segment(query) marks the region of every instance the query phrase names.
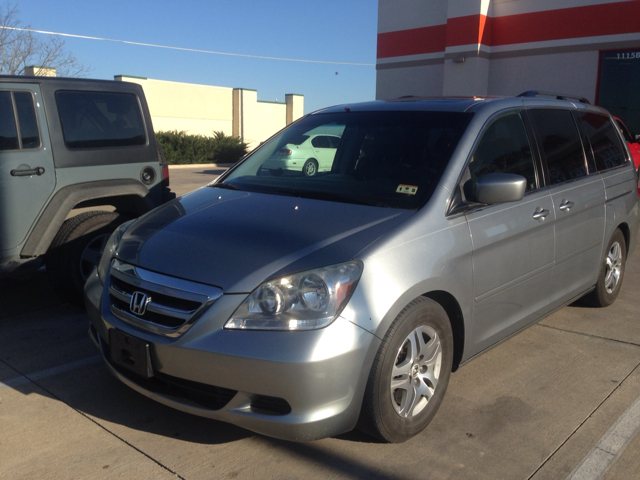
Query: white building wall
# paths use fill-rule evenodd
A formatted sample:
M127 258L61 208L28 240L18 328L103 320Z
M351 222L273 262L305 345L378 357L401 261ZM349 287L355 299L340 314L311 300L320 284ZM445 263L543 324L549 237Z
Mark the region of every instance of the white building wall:
M139 83L143 88L152 119L155 131L184 131L189 134L211 136L218 131L239 137L252 148L303 115L304 105L304 96L297 94L285 94L286 102L262 102L257 100L257 90L239 89L158 80L120 75L115 80Z
M403 96L411 95L416 96L438 96L442 95L443 88L444 68L443 64L432 65L390 69L386 70L378 70L376 78L376 99L394 99Z
M286 126L286 104L278 102L269 102L257 101L256 106L256 111L255 120L252 125L250 133L252 137L246 137L245 142L249 143L251 148L270 137L275 133Z
M442 93L443 96L480 96L488 94L490 61L486 58L475 56L477 57L466 57L464 62L457 63L452 60L446 60L444 64L444 75Z
M232 135L232 88L192 84L126 76L115 76L116 80L132 82L140 84L143 88L152 119L155 131L168 131L172 130L185 131L190 134L196 134L212 136L214 131L222 131L228 135Z
M432 0L428 1L420 0L380 0L378 6L378 33L410 29L443 24L447 21L448 0Z
M491 60L488 95L517 95L528 90L550 91L582 96L594 104L598 75L598 59L599 55L597 51L578 52L515 57Z

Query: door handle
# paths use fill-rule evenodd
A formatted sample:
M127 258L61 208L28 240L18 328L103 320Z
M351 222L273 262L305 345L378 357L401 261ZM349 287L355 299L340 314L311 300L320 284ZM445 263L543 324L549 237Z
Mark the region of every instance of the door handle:
M549 215L550 211L545 209L540 209L542 210L536 210L536 211L533 215L533 219L538 220L544 220L545 217Z
M559 207L559 210L563 211L567 210L566 211L570 210L570 208L574 206L574 202L563 200Z
M45 173L45 169L42 167L37 167L33 169L15 170L15 169L10 171L11 176L31 176L36 175L40 176Z

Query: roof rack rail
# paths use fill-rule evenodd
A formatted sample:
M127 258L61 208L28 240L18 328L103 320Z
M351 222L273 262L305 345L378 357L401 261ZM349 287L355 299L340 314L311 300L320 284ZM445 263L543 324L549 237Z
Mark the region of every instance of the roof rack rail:
M559 93L530 90L522 93L517 96L520 97L526 97L549 96L554 97L559 100L566 100L570 99L577 100L581 103L590 104L589 100L584 97L573 95L563 94Z

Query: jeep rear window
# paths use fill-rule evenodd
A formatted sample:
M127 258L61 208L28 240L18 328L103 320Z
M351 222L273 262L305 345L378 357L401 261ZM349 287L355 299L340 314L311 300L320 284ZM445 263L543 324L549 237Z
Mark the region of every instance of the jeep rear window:
M132 94L77 91L58 91L55 96L60 116L65 143L69 149L82 149L135 146L146 144L146 136L140 107L136 95Z

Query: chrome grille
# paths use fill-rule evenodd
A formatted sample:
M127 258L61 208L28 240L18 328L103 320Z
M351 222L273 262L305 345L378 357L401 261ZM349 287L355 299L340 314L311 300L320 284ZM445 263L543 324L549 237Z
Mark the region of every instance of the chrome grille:
M152 272L114 259L111 266L108 287L110 312L121 320L149 331L171 337L177 337L187 331L206 309L222 295L221 289ZM131 306L132 298L138 291L146 297L145 309L142 314L133 313Z

